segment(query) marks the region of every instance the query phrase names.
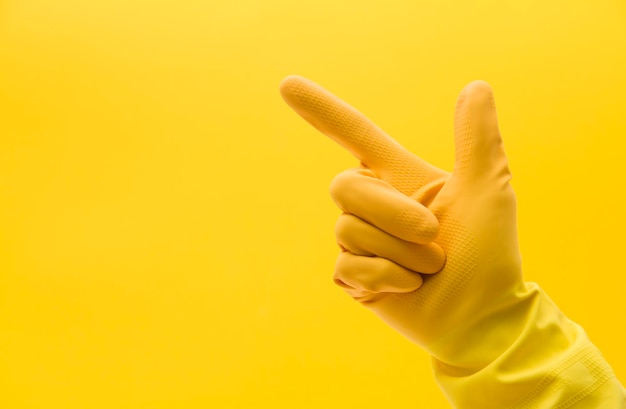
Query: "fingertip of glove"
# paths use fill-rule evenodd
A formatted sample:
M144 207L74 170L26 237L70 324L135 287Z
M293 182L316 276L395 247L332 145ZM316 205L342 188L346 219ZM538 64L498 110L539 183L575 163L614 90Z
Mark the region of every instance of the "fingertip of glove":
M495 106L494 101L493 90L489 83L483 80L474 80L465 86L461 92L459 97L459 101L462 101L465 105L470 104L478 104L486 102L490 105Z
M483 80L474 80L467 84L464 89L464 92L470 92L474 94L477 93L482 93L487 95L492 93L492 89L490 85L487 81Z
M294 98L297 98L304 86L311 82L304 77L297 75L289 75L282 80L279 86L279 90L282 97L286 102L290 103L294 102Z
M435 215L431 213L427 213L427 214L423 229L421 233L425 240L428 240L428 242L433 242L437 237L439 233L439 222Z
M405 239L420 244L425 244L432 243L437 237L439 233L439 222L435 216L428 211L415 211L415 209L410 209L401 213L396 217L396 221L402 230L408 233Z
M420 273L425 274L435 274L440 272L445 266L447 258L445 252L442 247L435 243L431 243L430 246L431 255L432 259L426 265L426 267L421 270Z

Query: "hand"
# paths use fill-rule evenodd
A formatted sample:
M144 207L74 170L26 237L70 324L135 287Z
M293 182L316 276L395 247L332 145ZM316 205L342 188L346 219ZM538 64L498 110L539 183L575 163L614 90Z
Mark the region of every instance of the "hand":
M361 163L361 168L341 173L331 184L331 195L344 213L339 219L336 232L342 250L336 266L335 281L392 327L423 347L440 362L468 371L478 370L488 364L514 340L523 326L526 304L532 301L521 275L521 260L517 240L515 195L509 183L511 177L498 126L492 90L486 82L476 81L467 85L458 98L455 115L455 134L456 156L453 172L449 173L433 166L406 150L363 115L310 80L291 75L281 83L281 93L286 102L308 122L352 153ZM436 273L444 260L446 265L436 274L421 275L417 273ZM505 319L507 326L498 325Z

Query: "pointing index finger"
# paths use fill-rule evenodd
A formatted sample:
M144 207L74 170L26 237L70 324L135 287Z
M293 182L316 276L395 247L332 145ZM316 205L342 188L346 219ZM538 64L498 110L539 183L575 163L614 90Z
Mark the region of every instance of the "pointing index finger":
M312 81L299 76L289 76L282 81L280 89L283 98L291 108L317 129L338 143L350 152L359 160L376 172L382 169L390 169L393 162L408 155L413 156L397 142L387 135L369 119L357 110Z
M312 81L298 76L291 76L284 79L280 87L281 94L289 106L313 126L345 148L359 160L371 168L382 167L388 167L390 161L397 156L407 154L406 150L399 144L388 136L363 114Z

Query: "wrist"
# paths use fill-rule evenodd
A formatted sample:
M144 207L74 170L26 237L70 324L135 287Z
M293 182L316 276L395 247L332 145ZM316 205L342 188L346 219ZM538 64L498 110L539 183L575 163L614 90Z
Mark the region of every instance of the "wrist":
M469 342L465 343L458 337L453 351L448 345L448 350L457 353L447 356L443 360L433 355L433 367L436 379L443 391L457 408L481 408L486 409L507 407L522 408L537 407L535 402L541 402L550 407L557 407L559 403L585 399L609 379L616 377L613 371L590 341L582 328L567 318L535 283L528 283L526 292L519 307L521 317L525 320L519 330L517 320L503 319L498 328L489 325L491 319L497 325L497 314L481 324L486 326L485 343L480 343L479 329L456 335L469 337ZM494 341L499 335L510 344L497 352L499 341ZM494 338L487 340L487 336Z
M498 298L491 300L486 306L482 300L480 309L474 309L467 305L457 307L459 317L449 317L449 330L441 337L425 347L433 357L443 365L448 366L449 370L467 375L478 371L489 365L512 346L522 335L528 323L533 320L540 306L541 300L541 291L533 284L520 283L516 288L501 294ZM470 316L464 311L477 311Z

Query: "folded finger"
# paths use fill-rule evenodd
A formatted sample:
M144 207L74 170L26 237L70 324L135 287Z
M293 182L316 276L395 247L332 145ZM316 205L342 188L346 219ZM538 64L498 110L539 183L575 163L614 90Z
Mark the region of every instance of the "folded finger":
M349 252L342 252L339 256L335 268L334 279L335 283L344 288L354 296L359 297L366 295L368 293L405 293L415 291L422 285L423 280L420 274L409 270L384 258L376 257L369 257L356 255Z
M375 256L387 259L405 268L416 272L428 274L436 273L442 269L445 263L445 255L443 250L437 243L417 244L400 239L380 229L353 215L347 214L342 214L336 223L335 232L338 243L344 249L354 254L364 256Z
M438 220L430 210L414 199L403 194L384 181L375 177L371 170L363 168L346 170L334 178L330 188L331 196L335 202L344 212L353 214L384 231L396 237L415 243L431 243L436 237L439 230Z

